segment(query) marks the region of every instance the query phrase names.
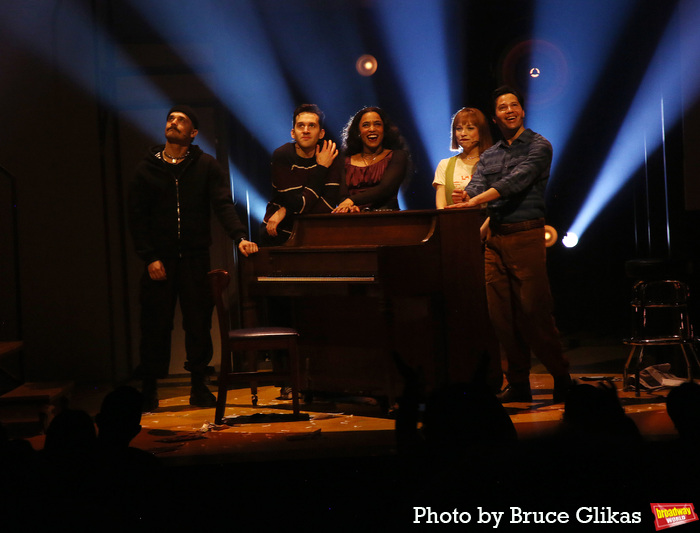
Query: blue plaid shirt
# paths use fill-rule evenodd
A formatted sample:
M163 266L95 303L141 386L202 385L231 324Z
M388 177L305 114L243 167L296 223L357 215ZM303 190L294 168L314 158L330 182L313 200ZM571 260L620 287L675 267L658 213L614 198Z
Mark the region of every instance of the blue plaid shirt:
M545 204L544 195L549 176L552 157L552 147L547 139L527 128L511 145L502 140L482 153L471 181L465 190L471 198L490 188L497 190L501 197L488 203L488 212L494 222L502 224L521 222L545 217Z

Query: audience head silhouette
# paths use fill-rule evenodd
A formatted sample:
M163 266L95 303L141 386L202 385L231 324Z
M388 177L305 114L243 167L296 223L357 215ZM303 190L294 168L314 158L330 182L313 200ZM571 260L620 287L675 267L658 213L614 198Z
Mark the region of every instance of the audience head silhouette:
M667 412L673 423L680 437L684 439L700 439L700 384L693 382L686 382L672 389L667 396L666 401Z
M47 428L44 449L49 452L66 453L78 453L90 451L94 446L96 442L96 433L94 424L92 419L85 411L72 409L65 409L56 415Z
M567 397L563 419L565 427L581 434L594 435L621 436L639 437L640 435L632 419L627 416L620 402L615 386L609 382L604 381L595 385L584 383L575 383L571 388Z
M141 420L144 397L137 389L127 386L121 386L106 395L102 403L100 412L96 415L96 421L99 431L98 437L100 442L120 446L128 446L130 442L141 430Z
M473 446L487 446L511 443L517 441L517 434L514 426L504 407L486 384L475 384L456 383L435 391L428 400L424 417L423 432L428 447L436 451L445 451L451 449L457 451Z

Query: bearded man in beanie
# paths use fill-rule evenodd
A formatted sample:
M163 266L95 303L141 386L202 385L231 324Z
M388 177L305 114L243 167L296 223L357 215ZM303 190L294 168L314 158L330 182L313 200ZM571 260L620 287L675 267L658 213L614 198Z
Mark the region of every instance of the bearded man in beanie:
M192 143L198 133L199 122L195 112L189 106L177 105L168 112L165 131L166 144L151 148L150 152L137 166L135 176L129 187L128 206L129 225L137 255L145 262L145 268L141 283L141 309L140 374L143 379L144 411L151 411L158 407L157 379L167 377L169 367L175 304L179 298L185 334L186 356L185 369L191 373L190 406L213 407L217 401L206 385L206 372L213 353L210 331L213 306L207 275L210 269L209 248L211 244L210 215L213 211L226 232L244 256L257 252L258 246L246 239L247 233L235 210L228 177L216 160Z

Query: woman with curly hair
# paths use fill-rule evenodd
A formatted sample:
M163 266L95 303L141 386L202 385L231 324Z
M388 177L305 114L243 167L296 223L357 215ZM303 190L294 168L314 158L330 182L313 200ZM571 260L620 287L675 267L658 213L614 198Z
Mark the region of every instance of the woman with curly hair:
M410 157L400 132L385 112L377 107L365 107L353 116L344 129L342 135L342 143L344 155L344 178L341 182L341 202L332 212L339 213L358 212L362 210L399 210L397 194L410 166Z

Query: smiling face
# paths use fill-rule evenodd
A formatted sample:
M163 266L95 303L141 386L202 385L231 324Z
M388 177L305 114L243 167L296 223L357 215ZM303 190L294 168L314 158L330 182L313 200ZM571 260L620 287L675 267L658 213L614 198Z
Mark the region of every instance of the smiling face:
M292 138L296 141L298 148L304 152L310 152L315 151L317 145L320 139L324 138L325 132L320 126L318 115L314 113L302 112L296 118L291 134Z
M495 114L494 121L501 131L504 136L508 139L516 137L524 130L524 121L525 113L516 95L510 93L499 96L495 103Z
M379 114L373 111L362 114L359 125L360 136L363 146L363 151L370 152L376 152L381 147L384 136L384 124Z
M188 116L181 112L173 112L168 117L166 122L165 135L166 140L171 144L175 144L179 145L188 146L192 143L198 132L194 127Z

